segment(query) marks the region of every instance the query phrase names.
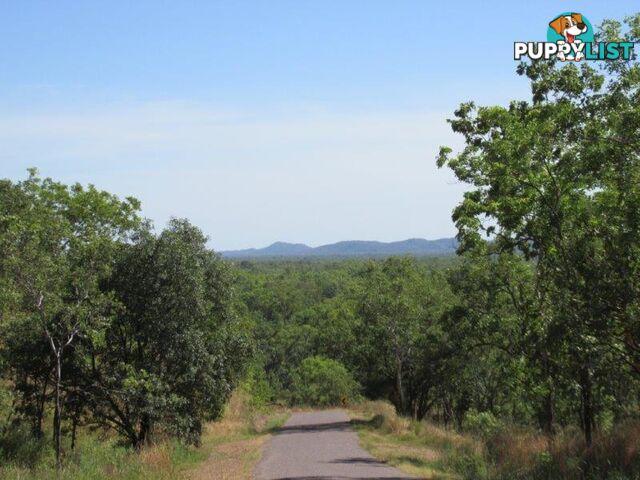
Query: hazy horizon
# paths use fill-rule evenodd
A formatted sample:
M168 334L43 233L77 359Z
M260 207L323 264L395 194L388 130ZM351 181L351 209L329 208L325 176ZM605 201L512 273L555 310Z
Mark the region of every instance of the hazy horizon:
M544 39L548 20L564 9L549 0L534 5L495 1L490 9L477 2L373 1L366 3L327 1L294 2L182 3L158 5L154 2L71 3L17 2L0 6L0 58L6 67L0 77L0 178L25 179L28 166L60 181L88 183L122 196L135 196L143 202L143 213L160 228L172 216L188 218L210 237L216 250L259 248L280 241L318 246L344 240L396 241L411 238L438 239L456 235L450 216L464 189L447 170L438 170L434 160L440 145L462 146L445 121L463 101L473 100L480 104L505 104L512 99L529 97L529 84L514 73L513 41ZM578 6L595 26L606 18L620 18L633 12L633 5L587 1ZM451 32L451 24L464 25L462 40Z
M254 249L258 250L267 248L276 244L303 245L308 247L315 248L342 242L370 242L391 243L402 242L412 240L425 240L430 241L447 240L455 237L455 234L454 235L435 238L413 237L395 239L397 240L382 241L374 239L359 239L352 238L339 240L334 242L319 244L311 244L303 242L291 242L284 240L277 240L267 245L261 245L237 249L225 249L221 251L249 250Z

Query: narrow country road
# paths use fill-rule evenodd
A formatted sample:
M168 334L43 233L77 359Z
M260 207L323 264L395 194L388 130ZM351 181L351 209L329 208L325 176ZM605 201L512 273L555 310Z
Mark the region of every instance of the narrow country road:
M337 410L294 414L283 428L279 430L265 447L263 458L256 468L255 480L344 480L348 479L365 480L401 480L414 478L376 460L359 446L357 434L350 428L349 419L345 412Z

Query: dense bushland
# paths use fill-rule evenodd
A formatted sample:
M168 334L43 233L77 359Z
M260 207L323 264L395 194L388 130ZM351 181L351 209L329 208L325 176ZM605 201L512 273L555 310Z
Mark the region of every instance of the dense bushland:
M174 220L159 233L139 216L139 202L78 185L66 186L31 172L26 181L0 181L0 453L3 463L35 465L50 450L58 468L78 450L84 430L99 429L138 451L158 437L198 444L204 421L218 418L235 385L241 380L255 407L273 402L341 405L359 396L390 401L399 415L381 422L383 428L409 429L416 437L440 438L455 451L450 468L468 478L637 478L639 474L640 368L640 65L634 60L559 66L545 61L519 65L518 72L532 82L532 101L515 101L505 108L462 103L450 125L465 138L465 148L456 155L444 146L437 159L469 187L453 215L460 243L460 257L439 259L388 258L384 260L241 262L231 266L207 248L205 235L185 220ZM621 24L605 21L600 39L639 41L640 15Z
M138 217L138 201L131 199L122 200L92 187L66 186L48 179L40 179L33 170L27 180L18 183L0 182L0 309L3 422L0 426L0 455L6 460L28 463L44 443L45 432L52 435L56 462L61 469L63 457L76 449L79 426L98 427L117 432L127 444L139 449L157 435L169 435L197 444L204 421L216 418L233 389L250 352L248 332L241 325L233 304L229 267L207 248L205 236L185 220L173 220L159 235L152 232L149 224ZM52 422L51 430L43 426L46 418Z

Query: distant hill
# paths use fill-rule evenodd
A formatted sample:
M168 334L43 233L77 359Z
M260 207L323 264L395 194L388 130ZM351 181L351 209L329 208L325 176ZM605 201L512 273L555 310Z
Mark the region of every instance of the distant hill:
M220 252L224 257L231 258L299 257L374 257L395 255L438 256L454 254L457 247L457 241L453 238L443 238L434 240L414 239L393 242L361 241L346 241L315 247L310 247L304 244L295 244L283 242L277 242L267 247L259 249L252 248L243 250L226 251Z

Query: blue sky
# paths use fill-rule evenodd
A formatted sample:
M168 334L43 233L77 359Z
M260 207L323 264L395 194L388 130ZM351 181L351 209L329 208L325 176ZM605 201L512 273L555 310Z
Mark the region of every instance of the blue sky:
M514 98L528 98L528 84L514 74L513 41L544 40L548 21L562 11L579 10L596 26L605 18L620 18L634 12L633 2L500 2L356 1L217 1L58 2L53 1L0 1L0 177L23 178L27 167L36 165L42 174L68 182L91 183L118 194L136 196L143 201L143 212L161 227L170 216L188 217L208 234L216 250L259 246L279 240L317 245L345 239L397 240L412 237L438 238L456 233L449 216L464 189L447 171L437 170L434 160L439 144L461 146L444 121L460 102L473 99L482 104L505 103Z

